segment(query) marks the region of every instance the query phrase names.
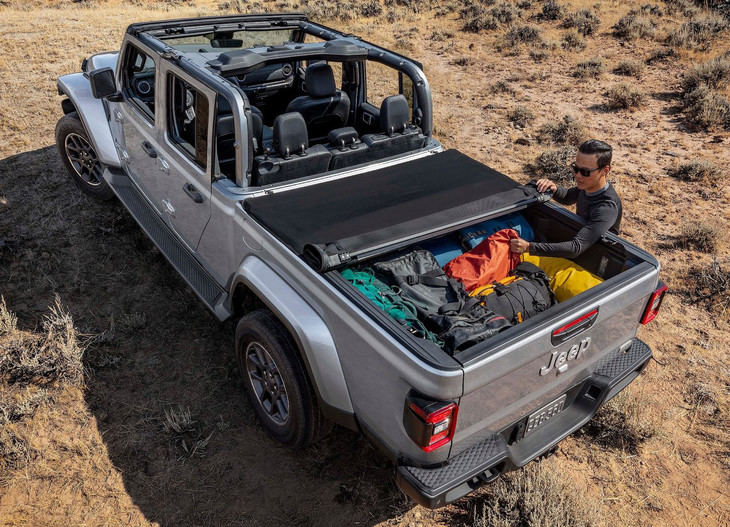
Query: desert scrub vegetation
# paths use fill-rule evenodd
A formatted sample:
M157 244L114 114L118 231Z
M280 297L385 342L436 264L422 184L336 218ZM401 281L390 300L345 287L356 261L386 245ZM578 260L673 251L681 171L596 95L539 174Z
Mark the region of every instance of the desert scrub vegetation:
M591 9L583 9L569 13L563 18L562 27L567 28L573 28L582 35L587 36L595 34L600 26L600 19Z
M547 178L559 183L572 183L574 174L571 169L571 165L574 161L577 150L576 146L567 145L560 148L544 151L538 155L534 162L527 166L528 171L539 178Z
M599 78L605 69L605 67L602 57L594 57L587 60L577 63L572 72L572 76L578 78Z
M53 402L53 394L66 385L81 386L83 382L83 346L79 341L71 316L61 305L57 296L55 302L50 308L50 313L43 318L43 334L22 331L17 328L17 318L8 308L4 299L0 297L0 484L9 482L11 471L20 469L28 464L35 455L15 426L32 418L41 405Z
M669 171L669 175L682 181L699 182L715 186L720 183L723 173L722 169L710 160L694 160L679 165L679 166Z
M207 436L203 431L203 426L197 420L193 419L190 409L179 406L176 408L172 407L164 410L164 416L162 420L162 426L163 430L170 438L170 442L174 444L178 450L178 460L195 457L204 457L206 453L206 448L214 434L215 428Z
M574 117L570 115L566 115L560 120L546 123L538 129L537 136L539 141L543 143L548 143L574 145L578 145L586 136L585 130L578 120Z
M508 48L513 48L521 44L538 44L542 43L541 31L537 27L530 25L520 25L518 26L514 26L504 35L504 46Z
M513 110L509 112L507 116L509 121L517 128L524 128L530 123L534 120L534 113L528 108L521 105L517 105Z
M510 24L522 16L522 10L512 2L502 2L491 7L485 7L484 4L491 5L495 2L484 2L482 3L468 3L461 11L461 17L464 21L463 29L469 32L473 32L477 33L483 30L493 30L498 28L502 24Z
M546 0L543 4L541 10L537 15L538 19L543 20L547 20L551 21L558 20L564 15L565 9L563 5L559 3L555 0Z
M613 70L613 74L625 76L634 77L640 79L644 70L644 64L638 61L629 59L619 62Z
M0 380L12 384L26 385L30 383L38 385L48 385L58 382L80 384L83 379L83 347L79 342L71 315L60 305L60 301L57 297L54 304L50 309L50 314L45 316L43 324L44 335L36 335L19 332L15 330L6 335L0 347Z
M692 303L702 305L710 312L718 314L726 319L730 319L730 260L726 259L722 261L714 255L712 261L708 263L693 266L689 271L690 276L694 277L693 281L688 282L688 288L687 292Z
M651 417L647 411L650 407L642 397L635 393L624 391L598 410L594 418L589 421L584 428L579 431L578 437L587 437L591 444L607 448L619 449L629 454L636 455L642 443L656 434L658 430L658 423Z
M723 16L712 13L708 13L688 21L679 28L668 35L667 44L678 47L707 49L710 44L723 33L727 31L730 27L730 22Z
M575 31L567 32L563 37L561 41L561 47L568 51L581 51L586 48L586 43L579 33Z
M717 90L726 88L730 83L730 52L717 56L703 63L693 65L687 73L683 76L682 83L682 88L684 95L701 86L706 86L709 88Z
M616 110L623 109L636 109L642 106L644 102L644 96L642 92L630 84L626 83L620 83L609 88L606 93L608 108Z
M709 253L715 252L723 239L725 231L717 222L713 222L702 220L690 220L683 223L677 242L680 247L687 249L694 249L702 252Z
M567 527L589 527L603 524L604 520L598 502L585 498L586 494L551 465L551 459L532 463L517 471L503 476L488 487L486 493L474 500L472 507L472 527L511 527L515 526L530 527L554 526Z
M722 127L726 129L730 129L730 101L716 91L706 86L701 86L688 93L683 96L682 104L685 114L685 118L688 126L691 130L702 131L714 129Z
M677 52L674 48L668 47L661 47L652 52L645 60L645 64L651 65L657 62L668 62L671 60L676 60L679 56Z
M619 20L613 27L613 33L615 37L626 40L647 39L653 38L656 31L656 24L651 18L640 10L631 10Z

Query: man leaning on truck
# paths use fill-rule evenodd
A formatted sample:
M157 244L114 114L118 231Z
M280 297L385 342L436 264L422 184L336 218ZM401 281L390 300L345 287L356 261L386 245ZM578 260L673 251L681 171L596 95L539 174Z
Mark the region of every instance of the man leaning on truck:
M554 256L574 259L595 243L608 231L618 234L622 215L622 206L620 198L612 185L606 180L611 168L612 147L603 141L592 139L581 144L572 167L577 186L567 189L557 185L549 179L541 179L537 181L538 192L551 191L555 200L564 205L576 204L576 212L586 223L571 240L547 243L539 242L528 242L522 238L512 239L510 243L511 251L519 254L526 252L536 256Z

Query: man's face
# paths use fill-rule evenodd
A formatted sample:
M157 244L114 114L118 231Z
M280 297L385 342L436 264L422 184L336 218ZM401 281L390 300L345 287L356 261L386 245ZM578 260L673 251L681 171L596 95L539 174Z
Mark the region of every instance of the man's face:
M574 176L577 188L582 190L591 191L601 188L605 183L605 176L608 170L608 166L598 170L598 161L597 163L598 154L586 154L579 152L576 155Z

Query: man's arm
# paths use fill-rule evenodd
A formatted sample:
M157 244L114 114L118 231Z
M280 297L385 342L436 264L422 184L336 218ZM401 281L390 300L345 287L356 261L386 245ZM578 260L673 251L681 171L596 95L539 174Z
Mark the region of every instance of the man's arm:
M590 213L589 221L581 228L571 240L560 242L550 243L530 242L529 247L529 253L538 256L553 256L567 258L576 258L595 243L607 232L617 219L619 209L615 203L608 201L594 206Z
M556 201L564 205L571 205L576 203L578 198L579 190L576 186L569 189L567 189L561 186L557 186L557 187L553 194L552 198Z

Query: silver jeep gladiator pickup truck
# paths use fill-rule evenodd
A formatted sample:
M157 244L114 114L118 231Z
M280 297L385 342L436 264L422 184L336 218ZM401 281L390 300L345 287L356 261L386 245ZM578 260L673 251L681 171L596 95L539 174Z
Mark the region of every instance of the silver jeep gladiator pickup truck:
M601 283L494 335L451 351L420 336L381 309L343 277L343 268L362 269L486 220L520 211L542 241L568 240L583 225L579 217L549 202L534 186L520 184L454 150L444 150L434 138L431 92L420 63L353 36L312 22L300 14L213 17L132 24L127 28L120 51L94 55L83 61L81 72L59 77L57 85L64 114L56 128L56 142L65 167L80 189L100 199L118 199L218 320L236 319L235 351L247 393L265 429L280 442L302 447L317 439L324 419L362 432L395 461L397 485L421 505L438 508L553 449L558 442L585 424L597 410L637 377L651 357L651 350L635 336L639 325L655 317L666 289L658 280L659 263L645 251L610 233L575 260ZM393 92L384 94L377 84L391 73Z

